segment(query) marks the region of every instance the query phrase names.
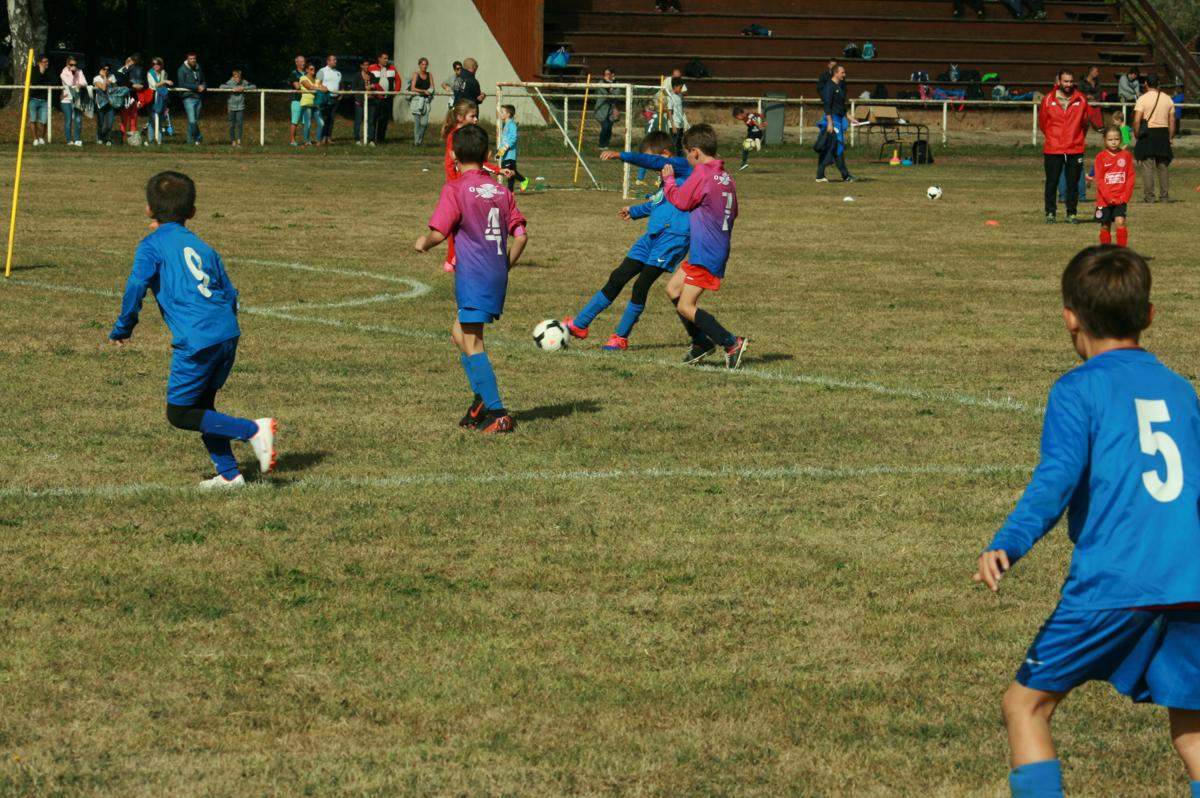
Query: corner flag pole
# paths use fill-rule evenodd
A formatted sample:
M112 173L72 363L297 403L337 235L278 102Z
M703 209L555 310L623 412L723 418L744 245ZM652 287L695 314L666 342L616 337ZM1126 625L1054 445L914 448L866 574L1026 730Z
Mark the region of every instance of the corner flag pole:
M10 277L19 197L19 192L26 132L32 68L35 51L31 48L28 53L24 86L19 138L10 222L8 233L7 250L4 274L5 278Z
M590 72L586 79L582 110L580 116L580 125L578 141L578 145L576 151L577 158L574 170L573 184L578 183L580 165L582 161L581 151L583 146L584 126L586 119L591 77Z

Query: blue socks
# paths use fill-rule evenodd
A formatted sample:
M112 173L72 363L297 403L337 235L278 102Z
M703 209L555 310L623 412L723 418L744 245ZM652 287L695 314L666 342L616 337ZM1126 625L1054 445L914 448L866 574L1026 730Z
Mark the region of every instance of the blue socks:
M236 417L225 415L214 410L205 410L200 423L200 432L203 434L223 438L247 441L258 432L258 425L253 421Z
M639 305L631 301L627 303L619 323L614 333L623 338L628 338L633 328L636 324L645 308L645 305Z
M202 440L219 475L228 480L236 478L240 472L237 460L233 454L230 442L230 438L212 435L202 434Z
M465 373L471 390L473 394L479 394L480 392L477 387L472 369L469 363L468 355L460 353L460 362Z
M583 328L587 328L594 319L598 315L605 310L611 305L611 301L605 296L603 292L597 292L588 302L574 319L573 322L577 327Z
M1061 767L1059 760L1054 759L1024 765L1010 771L1009 776L1010 787L1013 798L1063 798ZM1195 795L1195 786L1193 782L1193 792Z
M1192 798L1200 798L1200 781L1190 781L1191 792Z
M476 393L481 396L485 406L489 410L496 410L503 409L503 404L500 397L496 377L486 351L474 355L464 356L464 367L467 371L468 379Z

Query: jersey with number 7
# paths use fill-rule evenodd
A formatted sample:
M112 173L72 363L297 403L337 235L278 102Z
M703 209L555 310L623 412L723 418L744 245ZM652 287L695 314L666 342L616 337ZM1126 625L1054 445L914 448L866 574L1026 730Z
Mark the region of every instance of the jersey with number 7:
M1142 349L1117 349L1098 355L1061 377L1050 391L1041 443L1041 459L1022 498L988 548L1005 551L1012 562L1020 558L1068 512L1069 537L1075 545L1068 577L1063 587L1061 607L1076 610L1104 610L1200 602L1200 404L1192 385Z
M695 266L701 266L718 278L723 278L730 252L732 231L738 214L736 186L732 178L725 170L723 160L716 159L696 165L688 179L681 185L677 184L672 176L664 179L664 192L667 199L679 209L690 212L690 247L688 261Z
M162 223L139 243L123 297L120 315L109 337L116 340L129 338L137 323L146 291L152 290L165 322L172 333L172 346L187 353L192 353L239 336L240 332L236 316L238 293L231 283L219 254L183 224Z

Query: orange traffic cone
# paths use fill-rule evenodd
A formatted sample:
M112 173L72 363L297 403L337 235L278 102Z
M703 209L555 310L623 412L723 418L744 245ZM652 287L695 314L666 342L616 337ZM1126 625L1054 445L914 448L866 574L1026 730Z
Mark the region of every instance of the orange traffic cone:
M898 149L893 150L893 155L889 162L889 165L894 166L899 166L903 164L899 156Z

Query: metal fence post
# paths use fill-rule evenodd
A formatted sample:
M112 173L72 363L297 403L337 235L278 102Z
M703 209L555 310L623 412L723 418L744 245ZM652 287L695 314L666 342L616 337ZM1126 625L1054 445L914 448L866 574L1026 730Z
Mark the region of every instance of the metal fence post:
M632 120L633 98L633 88L631 84L627 84L625 88L625 125L624 148L627 152L632 150ZM623 162L622 196L626 200L629 196L631 168L629 162Z
M944 146L947 142L948 112L948 102L944 100L942 107L942 140L941 142Z
M1039 108L1037 103L1032 103L1032 118L1031 135L1032 143L1035 147L1037 144L1038 120Z
M259 107L260 117L259 121L260 147L265 146L265 119L266 91L259 91L260 100Z
M856 145L857 133L857 126L853 124L856 119L856 101L851 99L850 110L850 144L852 147Z
M562 125L564 132L564 146L570 146L570 141L565 131L570 129L569 126L569 96L564 93L563 100L563 125Z
M52 98L54 89L51 87L47 87L47 113L46 136L46 143L49 144L52 140L53 118L53 103Z
M365 147L368 143L368 135L370 116L369 99L370 95L369 91L364 91L362 122L362 142Z
M799 112L799 144L803 145L804 141L805 119L805 105L803 96L800 101ZM786 106L785 108L785 121L786 119Z

